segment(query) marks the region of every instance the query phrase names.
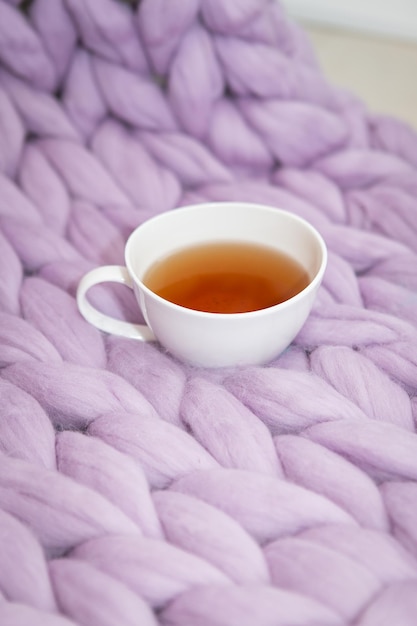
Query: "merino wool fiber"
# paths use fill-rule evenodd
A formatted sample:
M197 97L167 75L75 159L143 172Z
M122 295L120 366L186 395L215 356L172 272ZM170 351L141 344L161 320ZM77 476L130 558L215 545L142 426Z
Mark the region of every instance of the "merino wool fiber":
M368 111L360 100L327 82L304 30L289 18L278 0L0 0L0 626L417 626L417 135L406 123ZM81 276L96 266L124 263L124 247L129 234L150 217L187 205L215 201L255 202L285 209L313 223L328 244L328 265L311 315L287 351L263 366L203 369L181 363L159 345L107 335L87 323L78 311L75 296ZM132 293L122 285L96 285L88 295L95 307L118 319L144 323Z

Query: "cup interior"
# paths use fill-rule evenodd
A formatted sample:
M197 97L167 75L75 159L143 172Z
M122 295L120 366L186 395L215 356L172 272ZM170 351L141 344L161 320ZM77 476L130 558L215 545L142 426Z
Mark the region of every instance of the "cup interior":
M129 271L136 281L140 283L148 269L156 262L176 251L191 245L210 242L251 242L275 248L298 260L307 271L311 282L316 278L325 263L326 255L325 245L319 233L306 221L291 213L277 208L245 203L231 202L233 203L211 203L191 206L170 211L149 220L134 231L127 242L125 258Z

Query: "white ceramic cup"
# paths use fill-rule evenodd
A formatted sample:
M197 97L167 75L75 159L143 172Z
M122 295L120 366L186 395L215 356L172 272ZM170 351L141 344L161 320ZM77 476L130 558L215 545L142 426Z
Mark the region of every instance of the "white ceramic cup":
M85 319L98 328L112 334L147 341L158 341L171 353L179 359L197 366L218 367L266 363L277 356L290 344L303 325L310 312L326 267L327 253L325 243L317 230L302 218L281 209L251 203L231 202L215 202L195 205L173 210L159 215L145 222L132 232L125 247L125 266L103 266L92 270L81 279L77 292L78 307ZM231 314L201 312L174 304L153 293L142 281L148 269L157 261L177 250L191 245L224 241L248 242L273 247L293 257L307 270L310 280L309 285L292 298L274 306L251 312ZM95 285L104 282L122 283L133 289L139 306L147 325L139 325L115 319L99 311L91 305L86 296L88 290Z

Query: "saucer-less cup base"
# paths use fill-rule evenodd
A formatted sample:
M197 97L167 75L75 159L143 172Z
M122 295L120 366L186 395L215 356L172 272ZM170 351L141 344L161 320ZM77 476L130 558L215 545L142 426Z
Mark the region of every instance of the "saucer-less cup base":
M180 359L197 366L218 367L266 363L277 356L289 345L301 328L310 312L325 270L327 259L326 247L321 236L308 222L284 210L255 204L218 202L190 206L161 214L145 222L130 235L125 248L125 266L106 266L93 269L81 279L77 292L77 301L80 312L91 324L104 331L117 335L147 341L159 341L167 350ZM151 265L176 250L192 245L215 241L244 241L274 247L298 260L308 272L310 279L308 286L294 297L282 303L268 308L247 313L229 314L206 313L185 308L171 303L156 295L143 284L142 279ZM87 299L87 292L92 286L104 282L120 282L132 288L147 325L137 325L112 318L94 308Z

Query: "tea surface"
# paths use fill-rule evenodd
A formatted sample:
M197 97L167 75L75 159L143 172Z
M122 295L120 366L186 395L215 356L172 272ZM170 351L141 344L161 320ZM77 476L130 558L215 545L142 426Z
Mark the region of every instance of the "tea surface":
M144 278L144 284L156 294L169 301L187 308L211 313L240 313L263 309L280 303L292 297L304 289L309 283L309 277L305 269L296 261L284 253L265 246L243 242L227 242L223 243L210 243L184 248L171 254L155 264L149 269Z

